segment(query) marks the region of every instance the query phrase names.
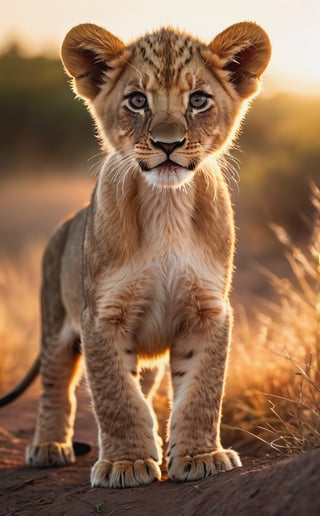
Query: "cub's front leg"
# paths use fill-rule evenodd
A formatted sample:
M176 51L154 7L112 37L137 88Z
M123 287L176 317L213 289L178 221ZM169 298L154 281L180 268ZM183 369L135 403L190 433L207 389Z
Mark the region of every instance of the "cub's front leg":
M223 449L220 442L220 421L225 372L228 350L231 321L231 311L229 307L208 306L204 307L199 302L191 334L188 329L173 346L170 359L173 390L173 410L170 423L170 437L168 451L168 471L170 478L180 481L196 480L207 477L220 471L226 471L242 465L237 453L230 449Z
M125 331L118 318L110 316L106 313L104 318L93 318L87 308L83 315L83 342L88 378L92 394L95 413L99 429L99 459L92 469L91 478L92 486L110 487L114 488L138 486L148 484L161 477L161 472L158 464L161 462L161 450L156 444L157 438L153 411L145 399L141 391L137 374L137 359L131 341L131 333Z

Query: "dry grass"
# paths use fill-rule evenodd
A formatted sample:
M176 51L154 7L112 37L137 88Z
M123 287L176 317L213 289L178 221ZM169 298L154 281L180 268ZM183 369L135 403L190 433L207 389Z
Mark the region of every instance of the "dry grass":
M67 214L76 210L89 200L94 182L91 178L84 176L75 177L56 173L40 178L24 178L1 181L0 188L0 348L0 396L24 374L39 351L39 301L41 258L45 243L54 228Z
M8 257L3 256L0 260L0 341L0 386L2 392L2 386L17 380L23 375L31 364L39 349L39 304L40 270L42 247L40 244L27 249L13 261Z
M237 414L233 419L233 424L244 429L270 445L276 452L295 453L320 445L320 253L320 191L313 185L312 190L312 199L316 214L311 244L305 252L298 248L283 229L274 225L273 229L284 248L285 254L293 273L293 281L268 274L278 298L277 303L267 305L265 313L258 314L258 327L251 330L245 320L238 330L239 343L235 350L231 364L230 383L226 404L228 414L230 401L239 408Z

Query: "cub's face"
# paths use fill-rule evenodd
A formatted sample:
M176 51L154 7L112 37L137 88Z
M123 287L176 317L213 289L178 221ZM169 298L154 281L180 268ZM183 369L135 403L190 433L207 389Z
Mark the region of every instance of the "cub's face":
M86 24L75 28L68 34L62 48L62 55L67 71L74 77L76 91L88 100L102 137L128 168L138 169L149 183L163 187L177 187L189 181L211 154L218 153L231 141L239 123L239 114L244 100L256 93L258 84L257 79L258 74L251 71L250 62L257 68L264 68L269 57L270 49L265 33L254 24L237 24L256 31L263 41L260 45L264 59L257 57L257 44L246 41L244 46L232 42L232 49L226 48L226 35L222 32L222 41L216 39L208 46L191 37L170 29L164 29L146 36L126 47L116 38L98 27Z
M93 105L102 131L115 149L122 154L129 156L139 165L141 172L149 183L162 186L178 186L189 180L207 156L219 150L227 138L232 128L237 104L227 93L211 71L206 68L198 47L185 37L166 32L141 41L133 48L132 57L124 69L114 88L109 92L108 87L98 95ZM168 44L166 40L170 40L172 50L170 55L165 55Z

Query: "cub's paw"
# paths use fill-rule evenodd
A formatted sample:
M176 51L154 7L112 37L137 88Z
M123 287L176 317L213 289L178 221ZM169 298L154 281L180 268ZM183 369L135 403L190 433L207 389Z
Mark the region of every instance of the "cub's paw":
M206 478L219 472L232 470L233 468L242 466L239 456L235 451L228 449L223 449L193 456L188 455L180 456L172 456L168 463L168 473L170 478L177 481L192 481Z
M113 462L106 460L99 460L93 467L91 473L91 481L92 487L103 487L116 488L135 487L145 485L151 483L156 480L160 480L161 476L161 472L158 464L153 459L149 458L149 459L130 461L131 460L121 460Z
M73 448L71 444L55 442L47 442L49 443L33 444L28 446L26 450L25 460L28 465L41 468L64 466L75 462L75 456Z

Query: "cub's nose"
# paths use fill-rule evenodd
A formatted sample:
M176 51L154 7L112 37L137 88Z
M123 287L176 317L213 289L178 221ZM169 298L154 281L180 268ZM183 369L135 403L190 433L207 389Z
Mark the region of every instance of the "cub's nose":
M151 138L150 140L153 146L162 150L169 156L175 149L181 146L185 143L185 139L184 139L180 141L170 142L156 141Z
M183 118L172 113L160 112L155 117L149 131L149 135L150 141L153 146L162 150L168 155L174 151L178 147L182 146L185 142L186 128L186 124Z

